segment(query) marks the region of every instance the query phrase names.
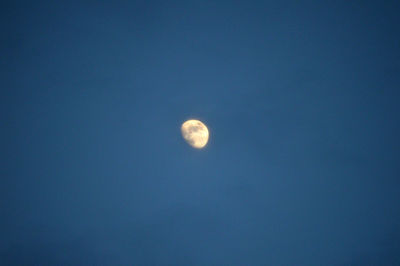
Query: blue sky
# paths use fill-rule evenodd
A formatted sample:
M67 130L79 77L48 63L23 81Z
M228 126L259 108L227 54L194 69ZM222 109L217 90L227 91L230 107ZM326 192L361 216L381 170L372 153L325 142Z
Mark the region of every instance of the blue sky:
M399 265L400 239L399 147L400 123L399 113L400 5L394 1L200 1L117 1L96 3L89 1L38 1L6 3L2 8L1 103L2 139L0 192L0 261L2 265L366 265ZM186 144L180 134L180 124L190 118L201 119L210 129L210 139L206 149L196 150Z

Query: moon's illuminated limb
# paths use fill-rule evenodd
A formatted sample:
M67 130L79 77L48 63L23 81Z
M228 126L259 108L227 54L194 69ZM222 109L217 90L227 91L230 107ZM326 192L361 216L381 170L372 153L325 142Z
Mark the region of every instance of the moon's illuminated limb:
M209 132L207 128L201 121L197 120L188 120L182 124L181 129L182 135L188 144L195 148L200 149L204 147L207 144L209 136Z

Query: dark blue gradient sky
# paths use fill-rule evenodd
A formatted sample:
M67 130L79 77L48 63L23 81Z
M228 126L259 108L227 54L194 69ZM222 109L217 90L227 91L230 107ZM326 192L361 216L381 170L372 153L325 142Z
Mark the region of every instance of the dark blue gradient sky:
M399 116L400 76L400 5L397 1L35 1L10 1L1 5L0 105L1 125L0 234L0 265L400 265L400 120ZM205 150L194 150L185 143L180 134L180 124L188 118L199 118L209 126L211 137Z

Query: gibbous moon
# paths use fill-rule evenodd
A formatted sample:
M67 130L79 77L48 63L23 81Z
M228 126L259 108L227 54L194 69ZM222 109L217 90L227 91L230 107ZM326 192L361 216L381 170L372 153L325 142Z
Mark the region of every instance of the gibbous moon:
M209 136L209 132L206 126L201 121L197 120L189 120L185 122L184 122L181 127L181 132L183 137L188 144L195 148L200 149L204 147L207 144Z

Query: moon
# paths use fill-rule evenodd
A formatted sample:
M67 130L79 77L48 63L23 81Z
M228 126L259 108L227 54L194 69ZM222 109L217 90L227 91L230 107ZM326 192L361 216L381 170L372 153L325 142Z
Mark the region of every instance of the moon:
M205 147L208 141L209 137L209 133L208 129L205 124L198 120L188 120L182 124L181 128L181 132L183 137L186 142L194 148L199 149L201 149Z

